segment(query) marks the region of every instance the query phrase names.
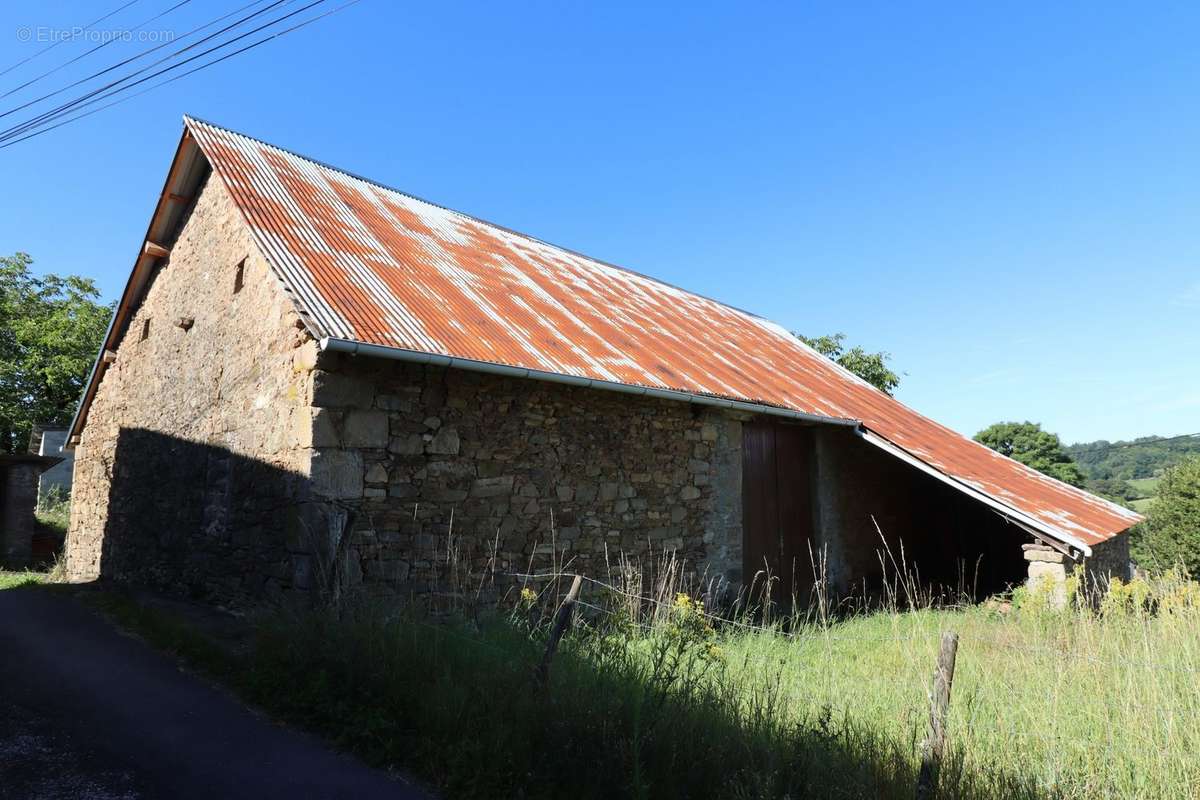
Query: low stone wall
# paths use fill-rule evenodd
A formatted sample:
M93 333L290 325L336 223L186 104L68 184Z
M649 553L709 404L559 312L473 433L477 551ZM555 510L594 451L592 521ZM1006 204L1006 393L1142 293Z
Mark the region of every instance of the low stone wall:
M1106 591L1109 581L1115 577L1126 582L1130 577L1129 533L1123 533L1092 546L1092 556L1082 559L1073 559L1047 545L1038 542L1022 545L1028 565L1028 586L1035 591L1046 591L1056 604L1061 605L1066 602L1066 580L1069 575L1079 577L1081 591L1088 594Z
M713 409L591 389L383 360L323 353L313 384L314 420L312 474L314 495L341 503L355 515L352 534L342 556L347 582L380 593L417 593L444 589L470 575L503 584L507 573L548 571L560 567L602 576L622 553L649 562L671 550L697 574L740 580L741 563L741 422Z

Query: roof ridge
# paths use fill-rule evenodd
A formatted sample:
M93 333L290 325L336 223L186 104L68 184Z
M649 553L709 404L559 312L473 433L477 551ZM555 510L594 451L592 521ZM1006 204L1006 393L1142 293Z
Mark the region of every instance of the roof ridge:
M184 124L198 123L243 138L308 162L317 166L458 216L557 250L569 253L599 265L621 271L653 282L724 307L785 330L786 327L763 315L674 284L643 272L592 256L582 252L494 222L427 199L417 195L296 151L189 114L183 114Z

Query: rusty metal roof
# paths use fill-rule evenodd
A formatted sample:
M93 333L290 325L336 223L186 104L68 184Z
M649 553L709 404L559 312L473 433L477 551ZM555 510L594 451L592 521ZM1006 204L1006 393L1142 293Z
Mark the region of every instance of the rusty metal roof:
M447 209L253 139L192 118L185 118L186 128L231 193L260 246L318 336L635 386L674 390L860 422L863 428L949 479L982 494L1041 528L1090 544L1102 541L1140 521L1138 515L1025 467L912 410L816 353L775 323L662 282Z

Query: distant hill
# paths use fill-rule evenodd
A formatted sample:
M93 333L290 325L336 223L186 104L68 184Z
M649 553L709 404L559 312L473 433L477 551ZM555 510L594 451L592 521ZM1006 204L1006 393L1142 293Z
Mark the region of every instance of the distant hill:
M1086 488L1090 491L1128 505L1144 513L1156 493L1157 481L1163 470L1189 457L1200 457L1200 437L1180 438L1150 436L1128 441L1110 442L1106 440L1069 445L1064 448L1077 463L1087 478Z
M1107 479L1130 480L1158 477L1164 469L1192 456L1200 456L1200 437L1176 438L1150 436L1128 441L1111 442L1104 440L1065 446L1067 451L1089 478L1099 480Z

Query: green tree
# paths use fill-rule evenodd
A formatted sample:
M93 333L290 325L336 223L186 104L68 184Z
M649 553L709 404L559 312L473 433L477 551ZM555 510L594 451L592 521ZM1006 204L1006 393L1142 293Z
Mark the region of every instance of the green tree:
M76 276L34 276L30 270L32 257L20 252L8 257L0 256L0 452L11 453L24 449L33 423L64 424L70 422L113 309L97 302L99 294L92 280Z
M1071 459L1058 436L1042 429L1040 424L1028 422L1023 423L1011 422L997 423L976 434L975 440L1000 453L1056 479L1077 487L1083 488L1085 479L1078 465Z
M1158 485L1158 495L1149 508L1147 521L1135 528L1131 545L1134 558L1140 565L1153 569L1164 569L1183 564L1193 576L1200 575L1200 458L1192 458L1166 470Z
M830 335L815 337L809 337L798 334L793 334L810 347L879 389L890 396L900 383L900 376L887 366L892 354L882 351L870 354L860 346L847 349L845 345L845 333L837 333Z

